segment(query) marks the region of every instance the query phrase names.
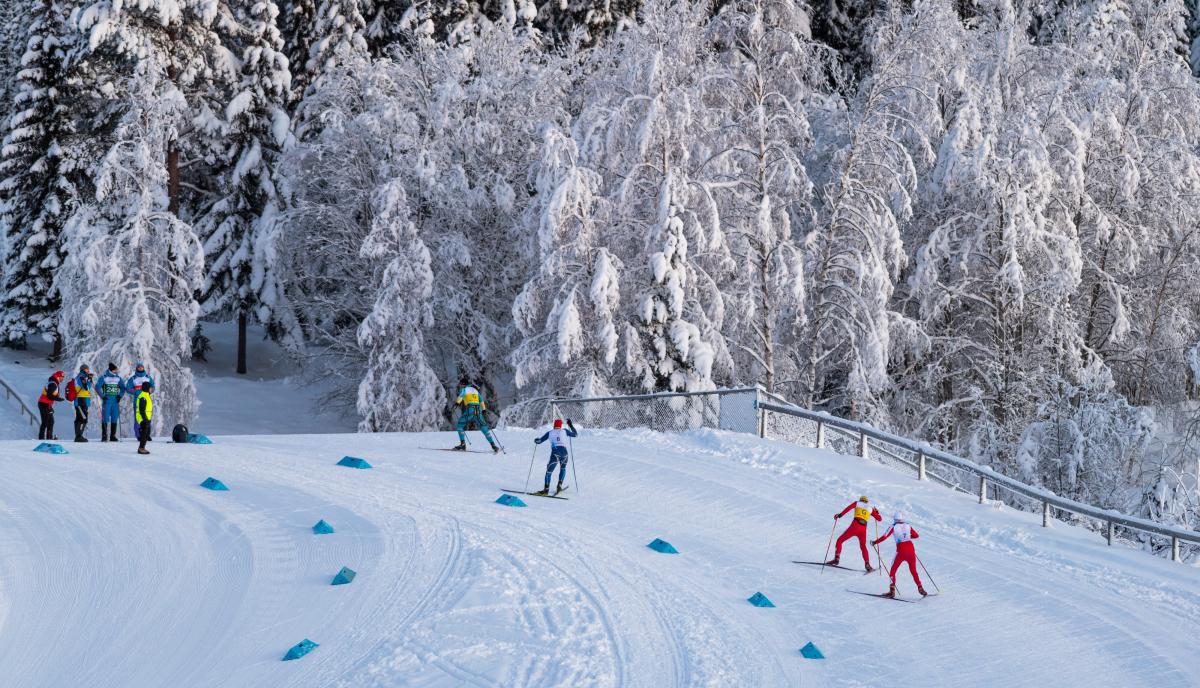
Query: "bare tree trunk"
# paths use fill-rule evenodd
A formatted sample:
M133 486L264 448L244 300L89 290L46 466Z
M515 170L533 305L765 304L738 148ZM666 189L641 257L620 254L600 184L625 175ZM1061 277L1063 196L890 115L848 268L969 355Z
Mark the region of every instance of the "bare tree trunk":
M243 308L238 315L238 332L237 355L237 365L236 372L243 375L247 373L246 351L247 345L247 314Z

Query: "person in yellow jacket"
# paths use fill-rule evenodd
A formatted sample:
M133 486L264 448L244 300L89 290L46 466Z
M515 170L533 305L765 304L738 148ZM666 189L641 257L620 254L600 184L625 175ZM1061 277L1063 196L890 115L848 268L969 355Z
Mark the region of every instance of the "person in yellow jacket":
M153 402L151 394L153 387L151 382L147 381L142 383L141 390L135 401L135 420L138 425L138 433L139 443L138 454L147 456L150 452L146 448L146 444L149 438L151 430L151 422L153 414Z

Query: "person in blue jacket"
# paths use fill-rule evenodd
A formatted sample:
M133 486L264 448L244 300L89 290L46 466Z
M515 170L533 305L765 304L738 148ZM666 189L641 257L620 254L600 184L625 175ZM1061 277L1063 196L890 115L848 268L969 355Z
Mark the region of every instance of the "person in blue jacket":
M545 475L544 488L536 495L548 495L551 478L556 466L560 467L557 485L556 494L562 491L568 459L568 438L573 438L579 436L570 419L566 421L567 427L564 431L562 419L555 419L552 430L548 431L540 437L534 440L535 444L540 444L549 440L551 447L550 458Z
M118 442L117 426L119 421L120 401L125 393L125 382L118 373L117 364L109 362L106 372L98 378L96 386L102 405L102 442Z
M140 362L135 365L135 372L127 379L125 389L127 394L135 399L142 390L145 383L149 382L152 388L157 388L154 379L147 371L146 366ZM140 440L140 424L135 423L134 428L136 438ZM152 442L152 437L147 439Z

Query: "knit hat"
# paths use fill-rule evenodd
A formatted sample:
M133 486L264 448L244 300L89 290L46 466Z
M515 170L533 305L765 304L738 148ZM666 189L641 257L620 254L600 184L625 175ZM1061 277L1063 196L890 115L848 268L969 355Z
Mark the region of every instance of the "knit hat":
M896 511L893 517L893 523L900 523L904 522L904 516L902 511Z
M869 503L869 500L867 496L864 495L859 497L859 501L865 503Z
M555 419L553 423L554 430L555 429L561 429L563 426L563 421L560 419Z
M59 380L64 379L65 375L64 371L59 370L54 373L50 376L54 379Z
M118 366L114 363L110 362L108 365L108 370L111 371L116 372L118 368Z

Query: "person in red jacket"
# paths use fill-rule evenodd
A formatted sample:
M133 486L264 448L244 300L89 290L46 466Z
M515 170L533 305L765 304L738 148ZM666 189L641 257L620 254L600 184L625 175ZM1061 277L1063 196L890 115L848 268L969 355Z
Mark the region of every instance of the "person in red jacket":
M886 597L896 597L896 571L901 563L907 563L913 579L916 583L918 592L923 597L927 595L917 571L915 548L912 541L920 537L917 531L904 521L903 514L898 511L894 516L892 526L879 538L872 543L877 545L892 535L896 544L896 555L890 570L891 585Z
M39 440L46 440L59 439L53 435L54 424L54 415L53 404L57 401L66 401L59 393L59 387L65 375L60 369L51 375L38 400L38 406L41 422L39 429Z
M866 544L868 519L873 518L877 521L882 521L879 511L869 505L868 497L864 495L859 497L857 501L850 504L834 517L835 521L850 512L854 511L853 522L837 540L834 558L825 564L838 567L840 559L840 553L844 542L853 537L858 538L866 571L870 572L874 570L870 563L870 557Z

